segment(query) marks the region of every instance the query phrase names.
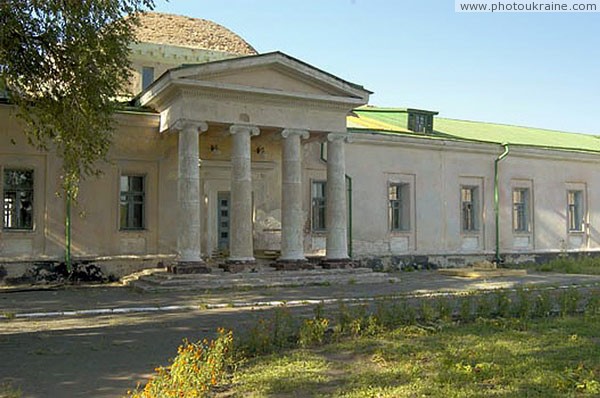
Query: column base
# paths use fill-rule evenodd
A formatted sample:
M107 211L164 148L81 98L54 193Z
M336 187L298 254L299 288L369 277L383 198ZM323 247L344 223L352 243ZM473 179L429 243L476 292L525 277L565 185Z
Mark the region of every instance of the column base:
M232 259L228 259L223 263L219 264L219 268L223 269L226 272L237 273L245 271L247 269L254 270L256 265L256 259L251 259L245 260L247 259L240 260Z
M307 260L305 259L294 260L290 259L279 259L270 265L279 271L287 271L308 270L315 269L315 266Z
M323 269L337 269L350 268L354 268L354 262L353 260L349 258L345 259L328 259L326 258L322 260L320 264Z
M173 265L169 266L168 271L174 274L202 274L211 273L211 267L207 266L205 262L201 261L180 261Z

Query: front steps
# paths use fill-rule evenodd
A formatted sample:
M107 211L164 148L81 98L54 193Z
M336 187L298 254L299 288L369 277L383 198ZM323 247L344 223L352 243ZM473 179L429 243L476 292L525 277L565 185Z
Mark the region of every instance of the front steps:
M374 272L368 268L328 269L317 267L311 270L289 271L277 271L269 267L258 267L254 270L231 274L215 267L210 274L192 274L182 275L169 273L163 269L157 269L140 276L136 279L129 280L125 283L135 289L146 292L177 291L207 291L225 289L241 289L325 285L341 285L379 283L397 283L400 279L381 272Z

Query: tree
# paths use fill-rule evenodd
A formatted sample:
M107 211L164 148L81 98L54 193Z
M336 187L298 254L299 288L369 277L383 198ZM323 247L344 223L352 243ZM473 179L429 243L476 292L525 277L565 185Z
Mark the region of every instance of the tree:
M129 44L135 40L134 33L137 12L153 8L155 0L0 0L0 79L8 89L10 99L17 106L19 118L23 120L27 137L31 144L42 150L54 149L63 160L62 183L67 205L67 242L66 261L70 268L70 202L76 199L80 182L85 177L98 174L97 162L106 158L114 125L113 115L118 106L116 99L125 92L130 75L129 60Z

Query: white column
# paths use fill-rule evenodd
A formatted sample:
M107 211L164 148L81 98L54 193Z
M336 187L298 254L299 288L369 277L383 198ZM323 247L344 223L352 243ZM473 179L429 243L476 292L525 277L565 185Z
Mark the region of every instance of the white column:
M282 222L281 255L278 261L302 262L307 260L304 255L303 234L303 223L304 225L302 206L302 169L301 140L309 138L309 132L305 130L285 129L281 134L283 138L282 157Z
M327 136L327 172L326 195L326 260L348 260L347 241L347 217L346 194L345 169L345 149L344 145L347 138L347 134L337 133L329 133Z
M234 263L247 263L255 261L253 250L252 194L251 155L251 137L259 134L259 130L256 126L240 125L231 125L230 130L233 142L231 156L232 171L231 176L230 256L227 262Z
M179 268L182 272L184 267L192 267L203 263L201 256L201 230L200 205L201 207L199 168L199 134L207 130L208 126L203 122L180 120L175 124L174 129L179 130L178 143L178 203L179 207L178 220L179 226L177 240L177 245Z

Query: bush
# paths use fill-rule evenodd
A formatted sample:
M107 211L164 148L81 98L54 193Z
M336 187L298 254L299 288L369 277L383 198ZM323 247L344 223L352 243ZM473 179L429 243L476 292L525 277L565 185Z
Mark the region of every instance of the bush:
M232 332L219 329L217 339L209 341L206 339L193 343L186 341L178 348L178 355L172 360L172 364L167 367L159 367L155 369L156 375L152 377L142 390L137 389L132 392L128 392L128 396L135 398L158 398L181 397L204 397L208 395L210 388L222 381L232 363L232 356L233 336Z

